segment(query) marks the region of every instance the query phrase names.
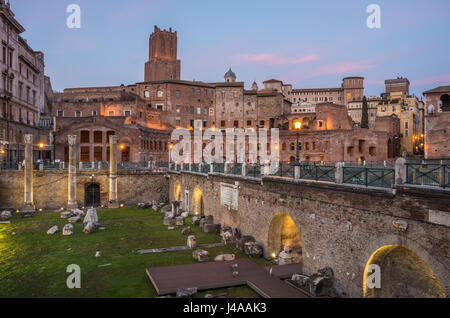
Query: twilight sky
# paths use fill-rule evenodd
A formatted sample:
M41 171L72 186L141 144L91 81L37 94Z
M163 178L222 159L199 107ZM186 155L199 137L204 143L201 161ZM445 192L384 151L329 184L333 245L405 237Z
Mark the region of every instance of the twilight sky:
M411 92L421 96L425 90L442 85L450 85L450 0L286 0L281 1L251 0L120 0L11 0L11 6L18 20L28 30L22 35L34 49L45 52L46 74L51 77L53 88L59 90L70 87L118 85L144 81L144 64L148 58L148 39L156 24L162 29L171 27L178 32L178 56L182 62L181 79L211 82L221 81L230 65L240 81L245 81L247 89L255 79L260 86L265 79L276 78L292 84L294 88L339 87L344 76L365 76L366 95L379 95L384 89L384 79L406 76L412 83ZM365 9L371 2L381 6L381 29L369 29L366 25L368 14ZM73 3L81 6L81 29L68 29L66 7Z

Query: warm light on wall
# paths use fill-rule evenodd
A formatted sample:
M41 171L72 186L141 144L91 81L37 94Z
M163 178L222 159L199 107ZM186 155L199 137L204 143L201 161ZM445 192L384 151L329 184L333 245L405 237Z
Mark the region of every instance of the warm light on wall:
M43 142L40 142L38 145L39 148L42 149L46 146L45 145Z
M302 125L302 122L298 121L295 121L294 124L294 128L297 130L301 129Z

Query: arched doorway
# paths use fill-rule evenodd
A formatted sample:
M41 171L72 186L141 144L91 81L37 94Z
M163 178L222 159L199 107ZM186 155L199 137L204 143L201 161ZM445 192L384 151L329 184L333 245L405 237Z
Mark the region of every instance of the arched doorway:
M96 207L100 206L100 185L97 183L87 183L85 186L85 207Z
M192 210L193 214L197 216L201 216L204 215L204 206L203 195L200 189L198 188L196 188L193 193L192 202Z
M269 227L267 246L267 250L268 256L274 258L282 251L284 247L288 246L292 247L294 251L301 255L302 251L302 243L300 233L295 223L291 217L285 213L279 213L274 216Z
M180 201L181 197L181 186L179 182L178 181L175 183L174 190L174 200L179 201Z
M437 278L430 267L416 254L410 250L400 245L386 245L375 251L370 257L365 268L363 278L363 297L368 298L437 298L445 297L445 293ZM377 264L380 268L380 272L381 276L380 283L381 288L369 288L367 285L369 275L368 270L371 264Z

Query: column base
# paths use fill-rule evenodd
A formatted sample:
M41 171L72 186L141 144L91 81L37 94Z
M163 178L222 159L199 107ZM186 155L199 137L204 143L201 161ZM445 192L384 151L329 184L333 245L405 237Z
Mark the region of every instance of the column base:
M107 207L112 209L116 209L120 207L119 203L116 201L110 201L107 205Z
M78 204L76 203L68 203L67 208L69 210L74 209L78 209Z
M22 217L29 217L34 216L35 212L36 214L36 210L34 206L35 205L29 204L22 206L19 213L21 216Z

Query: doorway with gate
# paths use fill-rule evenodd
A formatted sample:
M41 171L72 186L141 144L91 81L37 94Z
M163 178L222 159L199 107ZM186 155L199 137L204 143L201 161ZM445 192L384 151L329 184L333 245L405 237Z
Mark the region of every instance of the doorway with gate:
M97 183L87 183L85 186L85 207L96 207L100 206L100 185Z

